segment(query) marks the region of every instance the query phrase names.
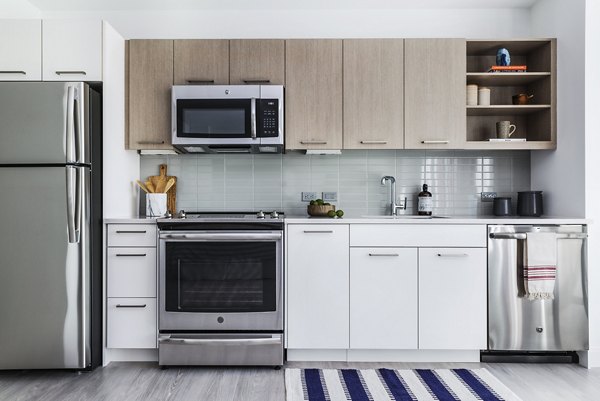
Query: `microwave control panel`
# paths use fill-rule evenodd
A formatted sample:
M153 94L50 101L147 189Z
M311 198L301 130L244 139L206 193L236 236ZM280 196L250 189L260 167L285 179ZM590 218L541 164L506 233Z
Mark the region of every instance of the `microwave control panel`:
M279 137L279 99L260 99L259 104L259 128L257 137Z

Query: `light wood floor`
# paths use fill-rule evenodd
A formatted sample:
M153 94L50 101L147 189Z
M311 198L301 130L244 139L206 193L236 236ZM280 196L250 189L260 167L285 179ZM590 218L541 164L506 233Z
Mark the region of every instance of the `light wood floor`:
M154 363L112 363L89 373L59 372L13 371L0 373L0 400L20 401L77 400L120 401L124 400L223 401L285 401L283 370L277 371L270 368L170 368L162 371ZM485 367L525 401L585 401L600 400L600 369L588 370L577 365L549 364L459 364L337 363L287 363L286 367L355 368L363 369L384 367L397 369L416 368L472 368Z

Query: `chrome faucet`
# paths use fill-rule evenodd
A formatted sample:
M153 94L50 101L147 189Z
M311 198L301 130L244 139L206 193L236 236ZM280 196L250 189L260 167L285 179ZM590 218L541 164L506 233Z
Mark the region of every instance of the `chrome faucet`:
M396 190L395 185L396 179L392 176L384 176L381 180L381 185L385 185L388 180L391 184L391 200L390 204L391 208L391 216L398 216L398 210L406 210L407 199L405 197L403 202L399 205L396 204Z

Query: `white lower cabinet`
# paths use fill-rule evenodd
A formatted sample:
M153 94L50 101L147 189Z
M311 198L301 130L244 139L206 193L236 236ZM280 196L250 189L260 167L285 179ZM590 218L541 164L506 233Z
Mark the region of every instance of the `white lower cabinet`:
M298 349L349 349L349 226L340 224L320 225L288 225L287 230L287 348Z
M157 349L157 241L155 224L107 224L106 273L106 294L107 298L106 309L106 348L143 349Z
M418 345L417 291L418 285L418 261L416 248L350 248L350 349L416 349Z
M419 349L475 350L487 348L487 248L420 248L419 253Z
M107 348L157 348L157 319L156 298L109 298L107 302Z

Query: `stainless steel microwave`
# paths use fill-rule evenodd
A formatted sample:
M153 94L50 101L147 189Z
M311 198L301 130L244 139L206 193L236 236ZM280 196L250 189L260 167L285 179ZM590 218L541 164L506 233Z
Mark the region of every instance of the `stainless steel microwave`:
M282 153L284 140L284 88L280 85L184 85L172 87L172 144L180 153Z

